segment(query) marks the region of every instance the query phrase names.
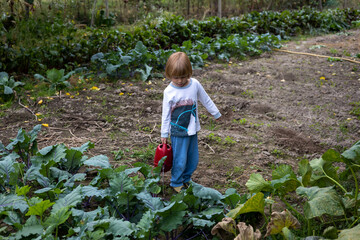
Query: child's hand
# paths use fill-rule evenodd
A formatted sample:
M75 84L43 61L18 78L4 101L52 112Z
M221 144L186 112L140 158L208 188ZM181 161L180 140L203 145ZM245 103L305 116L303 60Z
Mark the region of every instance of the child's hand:
M167 143L167 138L161 138L161 141L163 145L166 145Z

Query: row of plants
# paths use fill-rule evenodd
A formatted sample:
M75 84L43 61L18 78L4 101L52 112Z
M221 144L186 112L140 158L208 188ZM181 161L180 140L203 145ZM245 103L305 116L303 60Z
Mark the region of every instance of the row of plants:
M113 167L105 155L89 157L84 153L95 145L88 142L79 147L68 148L63 143L38 149L37 138L42 126L38 125L28 132L20 128L16 137L6 146L0 143L0 218L3 223L0 228L0 239L176 239L180 238L185 239L258 239L262 237L276 239L293 239L297 237L318 236L329 239L350 239L358 233L360 229L358 180L360 171L360 141L341 154L333 150L328 150L318 159L300 161L297 174L287 165L281 165L272 171L272 181L265 180L260 174L252 174L246 185L251 193L241 195L234 189L229 189L223 194L211 188L192 182L189 188L175 195L166 194L166 187L161 184L161 169L164 159L160 161L159 166L155 168L142 162L127 166ZM272 207L276 201L282 201L287 207L281 212L273 211Z
M345 30L349 28L360 19L360 11L350 9L338 10L329 10L322 12L309 8L305 8L297 11L269 12L253 12L237 18L228 19L213 17L203 21L191 20L186 20L179 16L162 17L155 19L149 19L136 26L131 30L115 29L86 28L85 30L77 28L75 22L62 22L61 17L33 18L17 22L12 28L6 29L1 21L0 26L0 70L8 72L26 73L30 72L43 74L49 68L64 68L69 71L80 65L88 64L92 56L100 52L106 53L117 52L119 47L126 55L135 49L138 42L142 42L149 52L173 50L182 46L185 41L190 41L194 47L200 42L209 44L206 48L214 48L210 45L217 45L232 38L250 38L258 42L258 36L265 34L275 35L282 39L301 33L328 32ZM240 50L233 51L229 50L230 56L238 57ZM260 54L265 49L257 48L252 53ZM204 57L206 53L199 49L196 49ZM159 64L150 65L150 67L157 69ZM239 55L247 55L246 50ZM238 44L235 40L231 45ZM161 66L165 63L161 62Z

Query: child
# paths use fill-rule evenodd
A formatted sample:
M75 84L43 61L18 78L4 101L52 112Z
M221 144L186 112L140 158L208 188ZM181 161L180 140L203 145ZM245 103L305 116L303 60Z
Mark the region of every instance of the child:
M165 76L172 81L164 91L162 113L161 140L162 144L166 144L170 132L173 154L173 165L171 173L171 181L170 185L176 192L180 192L182 188L188 186L192 174L197 167L199 158L197 133L200 129L200 124L198 116L197 99L201 102L208 112L212 114L215 119L218 119L221 115L218 109L208 95L198 80L191 78L192 74L192 67L188 56L182 52L176 52L171 55L168 60L165 69Z

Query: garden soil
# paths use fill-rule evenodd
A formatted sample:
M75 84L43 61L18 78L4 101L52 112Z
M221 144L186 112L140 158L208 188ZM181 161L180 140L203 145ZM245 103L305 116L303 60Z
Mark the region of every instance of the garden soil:
M246 191L246 183L252 173L260 173L267 179L271 179L271 173L274 168L282 164L289 164L296 172L298 162L303 159L311 160L319 157L328 149L332 148L341 152L360 140L360 64L344 60L340 61L330 58L273 51L242 61L232 59L228 62L208 62L204 68L194 71L194 77L200 81L223 115L220 121L215 121L202 106L198 109L202 128L198 134L200 157L199 165L193 176L194 181L208 187L215 188L222 192L231 187L237 188L241 193ZM22 103L26 101L24 95L12 107L0 114L0 141L5 145L15 136L20 128L30 130L37 124L41 123L50 125L42 128L38 138L39 148L64 142L69 147L77 147L89 141L94 143L95 147L87 152L88 156L105 154L115 166L142 161L152 164L154 151L160 140L162 92L169 83L167 79L159 78L148 82L136 81L119 81L96 83L78 91L69 91L70 95L64 94L50 98L27 99L30 103L27 110ZM298 52L360 60L352 57L360 53L360 30L352 30L332 35L302 38L285 43L281 49ZM163 175L163 184L169 184L170 171ZM33 113L40 113L44 116L40 122ZM97 86L99 90L91 90L91 86ZM41 99L43 104L37 103Z

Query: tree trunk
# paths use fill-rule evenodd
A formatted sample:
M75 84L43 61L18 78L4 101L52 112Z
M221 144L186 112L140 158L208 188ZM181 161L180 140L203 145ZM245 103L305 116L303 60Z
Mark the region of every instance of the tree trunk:
M95 14L96 8L97 0L94 0L93 5L92 12L91 21L91 25L89 26L93 27L95 18Z
M222 6L221 2L222 4L221 0L218 0L218 8L217 15L220 19L222 16L222 7L221 4Z
M319 0L319 8L321 12L323 10L322 1L323 0Z
M108 0L105 0L105 14L107 20L109 17L109 4Z
M187 16L190 17L190 0L188 0L187 3Z

